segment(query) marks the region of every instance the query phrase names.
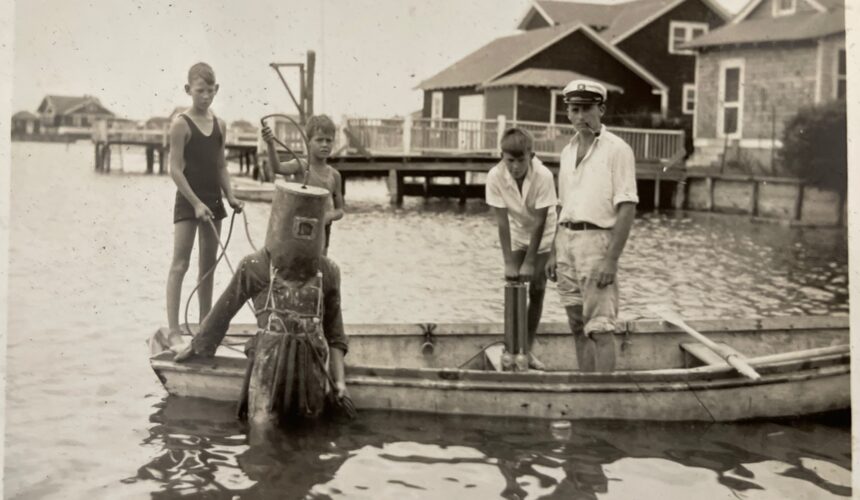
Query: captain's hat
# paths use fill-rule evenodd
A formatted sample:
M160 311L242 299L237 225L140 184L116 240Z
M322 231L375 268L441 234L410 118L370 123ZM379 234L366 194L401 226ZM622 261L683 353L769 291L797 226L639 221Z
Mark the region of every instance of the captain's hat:
M605 102L607 97L607 90L603 85L594 81L585 79L576 79L567 84L563 90L564 102L571 104L599 104Z

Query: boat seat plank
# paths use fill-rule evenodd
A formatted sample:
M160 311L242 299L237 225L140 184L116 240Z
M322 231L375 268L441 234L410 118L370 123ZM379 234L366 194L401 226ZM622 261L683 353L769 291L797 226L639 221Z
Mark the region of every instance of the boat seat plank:
M703 344L696 342L684 342L679 345L683 351L705 365L719 366L728 365L723 358ZM730 346L722 342L717 342L725 351L736 354L743 359L745 357Z

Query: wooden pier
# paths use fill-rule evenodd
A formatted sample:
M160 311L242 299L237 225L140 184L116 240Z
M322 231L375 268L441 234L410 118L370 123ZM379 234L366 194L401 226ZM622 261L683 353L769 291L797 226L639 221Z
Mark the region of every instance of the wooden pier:
M469 198L485 198L485 174L500 161L498 156L482 155L459 156L458 155L397 155L372 157L344 156L330 159L330 164L341 173L344 196L347 192L347 178L386 176L392 204L401 205L405 196L457 198L462 205ZM637 181L643 206L666 208L680 206L683 202L685 170L681 164L657 160L639 160L636 167ZM558 156L542 155L542 160L557 178L559 166Z
M388 155L368 156L357 154L350 154L330 158L329 163L341 173L344 197L348 194L347 179L370 177L386 177L391 204L402 205L405 196L456 198L462 205L470 198L485 198L485 174L500 161L499 157L486 154L461 155L441 154ZM677 208L683 204L685 171L682 165L659 160L638 160L637 165L637 178L640 196L640 205L644 208ZM234 179L234 192L242 199L254 201L270 201L273 193L273 184L255 181ZM559 165L558 155L541 155L542 162L557 176Z
M515 126L528 130L534 138L534 151L557 177L560 152L575 133L573 126L567 125L507 120L503 115L494 120L472 120L412 118L394 119L348 119L343 130L344 156L332 158L331 162L342 174L344 182L350 177L387 175L392 203L401 204L404 196L453 197L463 203L470 197L484 198L483 176L474 174L485 174L499 161L498 144L505 128ZM679 207L683 204L685 169L684 131L679 130L638 129L609 126L609 130L618 135L630 145L634 152L641 205L657 208Z
M166 158L169 151L169 143L166 131L156 130L106 130L102 127L94 127L92 140L94 145L94 167L97 172L109 173L111 169L112 146L126 147L131 146L144 148L146 160L146 174L154 174L156 158L158 162L158 173L163 174L167 173ZM228 133L226 145L228 159L238 160L240 168L240 173L246 172L250 173L252 168L257 168L258 163L257 154L257 140L255 136L238 136Z

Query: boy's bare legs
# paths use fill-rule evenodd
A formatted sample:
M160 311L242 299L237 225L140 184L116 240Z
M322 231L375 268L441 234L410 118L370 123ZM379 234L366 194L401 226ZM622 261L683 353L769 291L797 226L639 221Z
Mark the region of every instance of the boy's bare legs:
M537 359L532 350L536 335L536 331L539 325L542 312L546 286L546 279L545 268L550 254L550 252L536 254L534 265L534 273L528 286L527 326L528 334L529 350L530 354L529 367L542 370L546 367L541 361ZM513 250L512 257L517 267L521 266L525 258L526 250Z
M199 304L199 318L198 322L201 323L212 307L214 272L208 273L215 264L220 246L219 244L221 224L221 220L212 220L215 229L214 233L210 223L203 220L200 224L199 233L199 268L198 281L209 273L200 283L197 291Z
M169 271L167 283L166 296L169 334L168 343L172 345L181 344L181 332L179 320L179 316L181 293L184 276L190 266L190 256L197 228L197 219L179 221L174 224L174 248L172 262Z

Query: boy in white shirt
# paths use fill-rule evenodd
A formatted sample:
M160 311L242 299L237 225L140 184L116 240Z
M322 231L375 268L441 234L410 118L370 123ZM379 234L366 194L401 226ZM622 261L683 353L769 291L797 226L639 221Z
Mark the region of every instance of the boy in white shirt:
M486 201L496 212L500 243L503 254L505 280L529 282L527 317L528 321L529 367L543 370L545 365L536 358L531 350L541 315L546 285L545 267L550 255L555 234L557 216L555 207L557 203L553 174L533 153L533 139L527 131L517 128L510 128L503 133L500 145L502 161L489 171L486 183Z

